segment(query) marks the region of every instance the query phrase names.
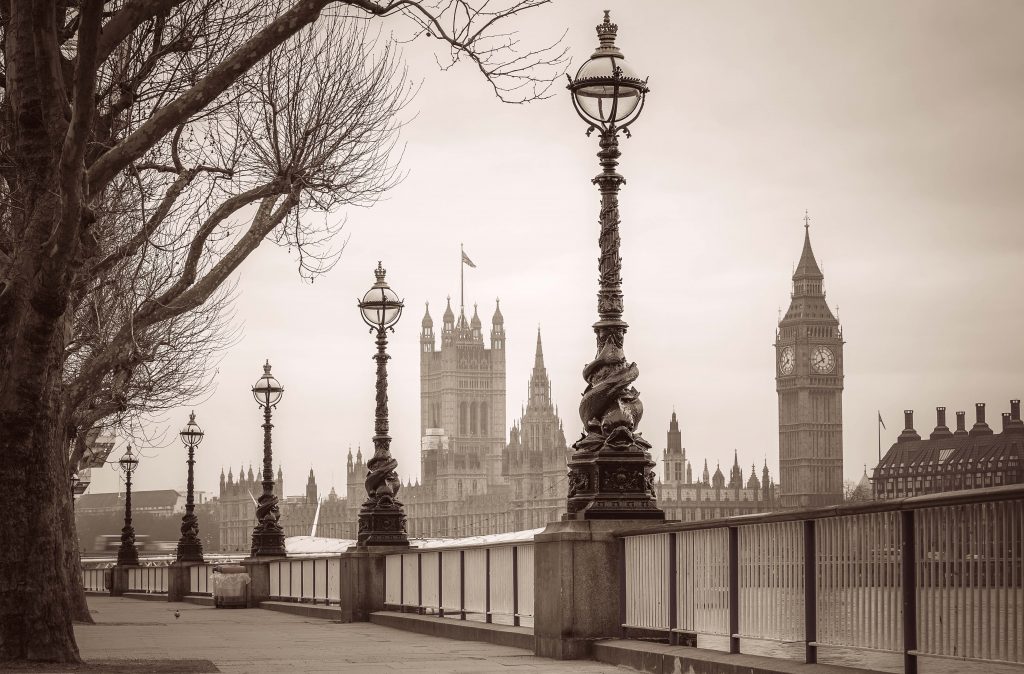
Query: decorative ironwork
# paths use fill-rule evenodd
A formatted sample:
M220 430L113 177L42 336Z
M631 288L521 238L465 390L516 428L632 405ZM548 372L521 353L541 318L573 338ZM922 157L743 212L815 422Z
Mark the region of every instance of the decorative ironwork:
M203 562L202 545L199 535L199 527L198 518L194 512L194 478L195 450L203 435L195 421L195 413L191 412L189 423L180 435L188 448L187 496L184 515L180 529L181 535L177 547L176 562Z
M132 457L130 445L124 457L118 462L125 474L125 510L124 525L121 531L121 541L117 557L117 566L133 566L139 564L138 552L135 543L135 534L132 519L131 484L131 475L139 462Z
M600 198L598 321L594 325L597 355L582 371L587 384L578 408L584 431L573 447L576 451L569 463L569 487L566 519L664 518L664 513L656 507L650 446L637 429L643 414L643 405L633 384L640 374L636 363L626 360L623 344L628 325L623 319L624 301L622 290L618 193L625 180L617 171L620 155L618 134L637 118L647 92L646 81L624 77L621 66L622 54L613 43L617 30L606 12L604 22L598 28L599 48L569 84L577 112L589 125L587 133L600 129L598 157L602 172L591 181L599 188ZM595 108L593 99L608 98ZM595 117L595 111L605 116Z
M359 304L364 320L376 334L376 354L372 357L376 362L376 401L373 443L374 455L367 463L367 474L364 480L367 497L361 506L358 518L357 546L408 546L407 521L403 504L396 499L402 485L397 473L398 462L390 453L387 383L387 363L390 358L386 351L388 330L394 331L393 326L400 316L402 304L386 284L384 268L378 263L375 285Z
M279 523L280 515L278 498L273 492L275 484L272 467L272 433L273 425L271 421L272 410L280 399L283 389L271 375L269 360L264 367L264 374L259 383L252 390L264 413L264 442L262 484L263 492L257 500L256 515L258 522L252 533L251 557L278 557L286 555L283 527Z

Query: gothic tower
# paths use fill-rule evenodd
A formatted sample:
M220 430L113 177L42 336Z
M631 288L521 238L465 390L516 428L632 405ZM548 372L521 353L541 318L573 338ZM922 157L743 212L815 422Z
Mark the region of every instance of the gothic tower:
M489 348L485 345L481 322L475 306L472 318L468 321L462 308L457 321L449 301L442 318L441 345L437 349L432 319L427 311L421 323L421 438L428 436L427 429L442 429L448 440L446 449L439 456L423 457L423 482L428 485L435 477L455 494L487 493L489 486L507 483L502 474L502 455L505 445L506 402L505 339L502 314L497 307L493 314Z
M664 454L664 473L662 477L662 484L674 486L688 484L690 471L687 466L686 452L681 443L681 433L676 413L673 409L667 434L667 442Z
M779 417L780 506L785 507L809 507L834 504L842 500L843 452L842 421L843 361L843 338L840 324L827 305L823 285L823 275L814 257L809 237L809 218L805 216L805 237L799 262L793 276L793 287L789 309L778 325L775 347Z

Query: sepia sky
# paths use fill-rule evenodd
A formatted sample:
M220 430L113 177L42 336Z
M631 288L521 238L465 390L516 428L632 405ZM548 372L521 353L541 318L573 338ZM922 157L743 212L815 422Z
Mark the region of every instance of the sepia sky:
M830 307L837 308L845 336L844 476L854 480L877 460L876 409L884 417L883 449L900 433L904 408L914 408L922 435L934 427L934 406L969 412L983 400L995 431L1010 399L1024 396L1021 294L1024 253L1024 4L1014 1L793 1L562 1L523 17L517 24L525 41L536 46L566 33L574 72L596 46L594 27L606 7L619 27L619 45L636 71L651 76L648 104L622 148L621 230L628 358L638 363L645 414L640 428L660 455L673 406L680 417L684 445L696 468L720 461L725 471L736 448L745 472L766 460L777 480L778 428L773 340L779 309L788 306L792 269L800 254L805 208ZM561 82L551 99L528 105L502 105L468 64L441 73L433 61L431 42L406 45L411 75L423 84L403 136L405 181L374 208L344 212L348 242L337 268L311 285L300 280L289 251L267 242L242 266L236 312L245 337L220 363L216 392L194 406L207 436L197 456L197 489L215 493L221 467L260 466L262 417L249 391L268 356L286 391L274 418L274 462L284 464L286 495L300 494L312 466L322 494L344 491L345 452L361 444L366 454L373 431L374 342L355 309L379 258L407 309L390 344L391 444L403 481L419 476L419 328L426 300L438 326L447 294L458 300L460 241L478 268L466 270L466 303L477 302L486 327L499 296L507 334L507 426L525 402L537 327L542 329L546 362L569 442L578 437L582 366L593 357L597 244L596 137L587 138ZM175 435L147 448L136 475L138 489L184 488L185 455ZM92 492L119 489L115 470L94 471ZM172 434L188 419L185 408L166 417ZM387 27L407 35L409 26L396 20Z

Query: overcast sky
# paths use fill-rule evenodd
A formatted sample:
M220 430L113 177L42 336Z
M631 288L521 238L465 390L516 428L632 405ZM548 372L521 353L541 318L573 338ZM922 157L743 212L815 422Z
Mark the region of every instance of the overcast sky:
M810 212L812 244L825 275L827 299L842 321L845 336L844 475L853 480L877 460L876 409L884 417L883 448L901 431L903 409L914 408L922 435L934 426L934 406L973 413L974 402L985 401L995 430L1010 398L1024 396L1021 289L1024 230L1024 4L1015 1L839 2L608 1L604 2L560 1L517 22L525 41L539 45L567 30L573 73L596 46L594 27L606 6L620 27L618 43L637 72L650 75L651 94L631 139L622 141L622 243L627 357L638 362L645 414L640 428L661 455L672 408L679 414L684 445L695 464L731 464L734 447L746 471L765 460L777 477L778 432L773 343L778 309L788 306L792 270L801 250L804 208ZM371 447L374 399L373 343L354 304L370 285L378 258L407 308L390 345L391 444L403 480L419 476L419 326L427 300L437 324L447 295L459 298L459 242L478 266L466 271L466 303L478 302L486 326L499 296L506 327L508 424L524 404L538 324L542 329L546 362L570 443L578 436L582 366L593 357L598 215L596 137L587 138L561 83L550 100L519 106L500 104L471 66L440 73L426 41L405 47L412 75L423 84L404 135L406 180L373 209L346 212L348 244L337 268L311 286L301 281L289 252L266 243L241 268L237 312L245 337L221 362L215 394L195 406L206 436L197 457L197 489L215 493L221 467L260 466L262 417L249 391L268 356L286 391L274 418L274 460L284 466L286 495L300 494L312 466L322 493L343 488L348 446ZM137 488L184 488L185 452L173 436L168 447L144 447ZM118 489L113 468L94 474L94 491ZM174 432L188 417L185 409L167 416Z

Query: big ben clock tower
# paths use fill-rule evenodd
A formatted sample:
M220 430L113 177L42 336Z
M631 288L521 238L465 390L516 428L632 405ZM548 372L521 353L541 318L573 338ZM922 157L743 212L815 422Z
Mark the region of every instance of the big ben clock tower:
M805 237L799 262L794 273L790 307L778 325L775 347L779 420L780 504L784 507L811 507L839 503L842 499L843 453L842 421L843 361L843 340L841 326L827 305L823 285L823 275L814 257L809 237L809 217L805 215Z

